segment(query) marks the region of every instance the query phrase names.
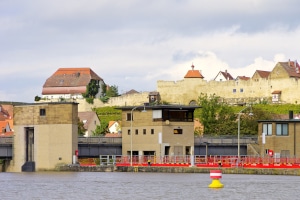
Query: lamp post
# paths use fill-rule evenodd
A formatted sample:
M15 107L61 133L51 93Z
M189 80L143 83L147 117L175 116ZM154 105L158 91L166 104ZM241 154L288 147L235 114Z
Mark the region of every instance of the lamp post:
M131 121L130 136L130 166L132 166L133 162L132 164L133 154L133 139L132 137L133 133L132 129L133 119L133 111L138 108L140 107L144 107L144 110L141 112L146 112L145 108L145 104L144 106L137 106L133 108L132 107L131 114Z
M251 110L249 114L249 116L252 116L253 115L252 110L252 109L251 105L249 106L247 106L238 113L238 163L239 165L240 157L240 117L243 111L247 109L248 108L250 108Z

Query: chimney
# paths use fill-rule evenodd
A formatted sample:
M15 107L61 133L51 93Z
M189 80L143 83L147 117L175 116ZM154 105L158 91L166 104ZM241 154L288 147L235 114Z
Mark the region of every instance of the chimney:
M293 119L293 111L289 111L289 119Z

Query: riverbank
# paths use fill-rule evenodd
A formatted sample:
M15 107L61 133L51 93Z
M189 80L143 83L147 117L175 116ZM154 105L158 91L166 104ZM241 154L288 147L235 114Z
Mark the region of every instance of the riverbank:
M68 165L56 167L56 171L61 171L84 172L137 172L160 173L210 173L210 170L221 169L223 174L247 174L270 175L289 175L300 176L300 169L288 169L280 168L282 169L260 168L211 168L189 167L158 167L132 166L134 167L128 166L90 166Z

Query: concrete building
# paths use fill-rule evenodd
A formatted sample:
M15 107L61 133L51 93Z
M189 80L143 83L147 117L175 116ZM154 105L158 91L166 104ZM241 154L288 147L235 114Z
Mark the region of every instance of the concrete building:
M34 171L53 170L58 164L72 164L73 156L78 148L78 107L77 103L37 103L35 104L30 104L14 106L14 128L15 130L13 138L13 159L7 171L15 172L28 171Z
M275 156L276 158L299 157L300 153L300 120L298 116L294 116L293 112L290 111L289 115L289 119L264 120L259 120L258 127L258 143L260 147L261 151L261 156L267 156L271 152L272 156Z
M135 107L131 106L117 108L122 110L122 155L132 155L134 156L153 155L157 158L156 162L160 162L159 157L167 155L171 156L180 155L193 155L194 147L194 110L199 107L195 106L171 105L156 105L154 106L139 106Z

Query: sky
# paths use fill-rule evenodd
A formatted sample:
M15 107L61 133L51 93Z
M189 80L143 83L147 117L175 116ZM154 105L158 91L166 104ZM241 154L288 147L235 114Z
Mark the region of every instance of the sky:
M89 67L104 80L106 84L117 86L120 94L133 89L139 92L156 90L158 80L173 81L182 80L193 64L196 70L200 70L206 81L214 79L219 71L228 71L233 77L242 76L252 77L256 70L262 70L271 71L278 62L294 61L299 59L300 25L299 11L300 5L300 0L181 0L38 0L0 0L0 101L34 102L34 96L41 96L43 84L58 68L75 67Z

